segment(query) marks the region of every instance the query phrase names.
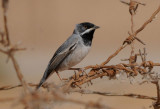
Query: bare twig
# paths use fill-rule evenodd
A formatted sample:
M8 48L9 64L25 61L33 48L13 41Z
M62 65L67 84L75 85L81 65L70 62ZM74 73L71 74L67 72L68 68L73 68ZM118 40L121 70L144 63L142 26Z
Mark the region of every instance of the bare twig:
M0 43L3 45L4 45L4 50L2 49L0 49L0 52L5 54L9 56L7 57L10 57L13 63L14 67L16 71L17 76L20 81L20 82L23 86L25 92L29 91L27 85L21 72L18 64L14 56L14 52L18 51L25 50L25 48L18 48L18 47L17 45L13 46L11 44L9 36L8 24L6 23L8 23L7 20L7 12L9 0L2 0L3 17L4 25L5 35L2 31L1 34L2 39ZM5 42L7 43L4 43L4 36L6 40Z
M146 27L155 17L159 12L160 10L160 5L158 8L146 22L137 30L136 30L134 34L130 35L124 42L123 44L126 43L131 44L129 43L133 42L134 38L135 39L134 37ZM131 38L130 39L130 37L131 37ZM129 40L128 41L128 39L129 39Z
M134 21L133 20L134 19L134 16L135 14L131 13L132 11L131 10L133 10L133 9L130 8L135 7L138 8L138 5L135 6L132 6L132 4L135 5L135 4L133 4L133 1L132 0L130 0L130 6L129 9L131 14L131 32L133 34L134 33ZM131 56L134 55L134 41L131 43ZM134 9L134 10L137 10L137 9ZM135 13L135 11L134 12ZM130 10L131 9L131 10Z
M22 84L23 88L24 86L24 91L27 92L28 90L28 88L23 76L20 70L18 63L17 64L16 60L13 55L10 55L12 61L17 74L18 79L19 79Z
M114 57L123 49L128 45L123 45L125 46L122 46L116 50L116 52L112 54L112 55L108 57L109 58L100 65L102 66L106 64Z
M137 30L136 31L134 34L135 36L141 31L151 22L152 22L152 21L159 12L160 10L160 5L158 8L147 21Z
M44 92L43 94L40 92L32 92L32 94L25 94L23 97L18 100L20 102L26 106L31 109L35 109L38 105L39 108L41 105L42 104L37 104L37 102L43 102L43 104L47 103L48 102L54 101L55 102L67 102L71 103L85 106L86 108L91 107L89 108L102 109L111 109L110 107L103 105L98 102L94 102L90 101L89 102L85 102L81 100L79 100L68 98L62 95L61 94L60 92L62 91L58 91L53 89L52 91L48 92ZM13 98L4 98L2 99L1 97L0 102L4 102L13 101L17 100L17 97ZM30 104L29 102L33 103L31 104L33 105L28 105Z
M130 94L122 94L106 92L101 92L81 89L76 91L83 94L96 94L106 96L122 96L141 99L148 99L156 101L154 105L155 109L159 109L160 99L160 90L159 81L154 82L152 81L156 79L152 77L152 73L151 70L156 66L160 66L160 63L156 63L146 59L146 51L144 48L144 53L141 53L141 51L137 54L134 53L134 48L133 43L135 39L143 44L145 43L136 36L139 32L140 32L153 20L160 10L160 5L158 8L152 15L140 28L135 31L134 28L134 23L133 16L134 16L139 5L145 5L145 4L131 0L130 1L130 3L129 3L122 1L121 2L126 4L129 5L129 11L131 15L131 32L126 40L125 40L123 45L122 45L111 55L103 62L99 65L90 65L83 68L77 69L75 69L79 71L69 78L65 85L61 85L60 89L59 87L51 87L51 84L43 84L42 87L48 89L48 93L47 91L42 92L38 91L30 91L29 88L37 86L39 84L27 83L26 83L20 69L18 64L14 56L14 53L20 50L24 50L24 48L19 48L16 44L15 46L11 46L7 22L7 16L6 16L8 1L10 0L2 0L3 13L4 27L5 32L0 32L0 36L2 37L0 41L4 48L0 48L0 52L7 55L9 57L10 57L13 63L18 78L20 82L20 84L19 85L15 85L5 86L0 87L0 90L8 90L13 89L19 87L23 87L25 93L19 98L15 97L16 98L8 98L0 99L0 102L4 102L17 100L18 101L25 106L25 109L32 109L39 108L40 105L46 103L48 106L48 102L54 101L57 102L70 102L76 104L82 105L86 107L101 109L106 109L110 108L110 107L103 105L98 102L85 102L81 100L77 100L65 97L62 93L77 92L75 91L69 90L69 89L77 87L82 88L81 85L85 83L91 82L91 80L93 80L97 78L103 78L101 77L106 76L111 79L115 79L117 74L120 74L121 72L125 72L128 77L132 76L133 77L138 75L138 74L143 76L146 75L150 77L152 82L156 84L157 88L157 97L150 97L145 95L128 93ZM129 45L130 43L132 47L131 55L127 61L129 60L129 64L123 63L121 63L113 65L108 65L109 62L122 51L125 47ZM142 61L143 62L138 63L136 58L141 55ZM89 70L88 74L85 72Z
M71 89L71 92L77 92L83 94L96 94L104 96L117 96L122 97L120 96L127 97L128 97L140 99L148 99L156 101L158 99L155 97L151 97L144 95L130 93L128 94L120 94L109 92L103 92L88 90L81 89L79 90L74 90L72 91Z
M6 38L7 42L7 46L11 45L10 44L10 41L8 28L7 21L7 11L9 0L2 0L3 14L4 26Z

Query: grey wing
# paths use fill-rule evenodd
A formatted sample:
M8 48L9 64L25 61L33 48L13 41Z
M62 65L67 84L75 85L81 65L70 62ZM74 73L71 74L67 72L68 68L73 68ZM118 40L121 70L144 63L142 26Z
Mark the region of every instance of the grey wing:
M37 88L38 89L45 81L52 73L52 71L56 69L58 66L65 58L66 57L75 49L78 43L79 37L79 36L73 34L73 35L66 40L58 49L53 56L48 65L40 82Z
M65 57L69 55L71 51L75 50L74 49L77 45L79 37L77 35L73 35L67 39L58 49L55 53L51 60L50 61L48 67L51 67L49 68L54 69L54 67L57 67L61 62L62 61L63 61Z

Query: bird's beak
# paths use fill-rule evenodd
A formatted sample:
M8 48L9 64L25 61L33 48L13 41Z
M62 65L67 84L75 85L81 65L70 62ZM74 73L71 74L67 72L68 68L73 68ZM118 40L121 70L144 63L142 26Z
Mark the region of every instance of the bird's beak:
M93 29L97 29L101 27L98 26L94 26Z

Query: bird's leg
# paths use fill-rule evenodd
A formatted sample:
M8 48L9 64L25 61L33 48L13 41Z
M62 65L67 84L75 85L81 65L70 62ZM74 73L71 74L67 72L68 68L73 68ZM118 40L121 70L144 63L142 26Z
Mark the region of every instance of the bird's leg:
M60 76L58 71L55 71L61 81L62 81L62 78Z
M82 68L70 68L67 70L78 70L78 71Z

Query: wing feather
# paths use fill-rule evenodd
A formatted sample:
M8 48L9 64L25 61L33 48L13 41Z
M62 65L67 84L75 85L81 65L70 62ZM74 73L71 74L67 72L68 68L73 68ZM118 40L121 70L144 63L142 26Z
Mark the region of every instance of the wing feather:
M58 67L59 63L60 65L61 63L65 58L66 57L74 50L77 44L77 42L73 43L70 47L67 48L63 51L62 51L56 55L52 61L51 62L49 66L49 68L53 69L52 70Z
M52 73L52 71L54 71L58 66L59 65L62 63L65 58L66 57L75 49L78 43L79 38L80 37L74 34L66 40L57 50L51 59L47 67L41 80L37 88L38 89L47 79Z

